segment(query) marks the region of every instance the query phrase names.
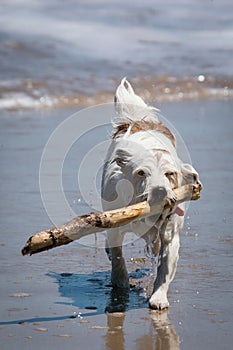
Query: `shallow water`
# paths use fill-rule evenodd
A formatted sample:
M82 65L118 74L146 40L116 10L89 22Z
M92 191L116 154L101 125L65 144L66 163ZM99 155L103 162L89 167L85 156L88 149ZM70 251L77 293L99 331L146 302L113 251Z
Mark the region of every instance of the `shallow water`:
M0 108L5 109L59 106L84 105L112 101L112 92L120 78L124 76L137 80L137 85L148 100L174 100L185 98L210 97L232 97L233 80L232 59L232 44L233 26L232 21L233 3L229 0L216 1L178 0L174 3L169 0L122 1L84 0L62 2L58 0L43 2L36 0L12 0L1 2L0 21L1 25L0 34L0 80Z
M65 345L70 348L88 348L94 344L96 349L129 349L133 346L140 349L230 349L233 340L232 331L233 276L232 271L232 193L229 189L231 185L233 144L232 139L232 101L185 101L177 103L159 103L162 112L180 133L188 147L193 164L199 171L204 187L201 199L196 202L192 202L189 208L181 240L180 258L177 273L169 291L170 311L161 313L149 311L145 294L143 288L153 272L149 259L144 256L144 242L138 241L124 247L128 268L137 287L131 289L129 295L114 294L110 285L110 264L102 249L97 248L101 237L96 240L96 249L75 243L30 257L22 257L20 251L25 242L31 234L53 226L42 205L39 188L39 163L45 143L56 126L75 111L66 109L43 111L18 111L12 112L2 111L0 120L1 158L1 209L0 213L1 227L0 239L1 281L0 285L1 309L0 329L1 349L31 349L52 348L63 349ZM83 201L73 201L80 196L72 174L76 172L78 165L72 156L67 161L64 177L64 188L77 213L85 213L88 209ZM85 138L81 140L84 150L92 140ZM102 137L103 129L96 129L96 140ZM117 311L111 315L105 311Z

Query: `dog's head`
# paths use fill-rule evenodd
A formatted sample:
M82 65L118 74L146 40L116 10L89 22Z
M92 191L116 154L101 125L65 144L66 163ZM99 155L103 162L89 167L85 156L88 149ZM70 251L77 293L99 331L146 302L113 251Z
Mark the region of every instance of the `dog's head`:
M164 201L166 198L175 201L175 198L173 190L185 184L192 183L200 183L198 174L194 168L189 164L182 163L175 153L172 153L165 149L146 149L139 143L133 142L129 139L120 139L114 153L112 155L111 163L114 168L114 172L121 175L120 178L128 181L122 183L121 196L130 199L130 201L125 200L125 204L136 203L144 200L148 201L150 205L154 205Z
M117 148L111 163L115 163L116 171L122 174L122 178L126 179L131 184L133 189L132 200L131 202L138 202L146 199L150 202L157 201L162 201L167 197L174 200L172 190L177 187L181 181L180 170L178 166L170 154L166 151L159 150L155 152L146 150L138 144L127 141L119 143L119 148ZM123 191L128 191L125 187Z

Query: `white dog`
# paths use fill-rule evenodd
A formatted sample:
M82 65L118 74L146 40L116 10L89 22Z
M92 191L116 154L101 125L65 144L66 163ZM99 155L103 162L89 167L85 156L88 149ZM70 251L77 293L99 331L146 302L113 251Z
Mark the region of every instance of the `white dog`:
M102 182L102 198L104 210L114 209L141 201L147 200L151 206L160 205L162 209L165 199L175 200L173 189L188 183L199 183L198 174L191 165L182 163L176 152L176 139L169 129L158 120L157 109L148 105L136 94L128 81L124 78L116 91L115 100L115 106L119 119L119 123L115 125L112 142L108 152L104 168ZM159 254L158 268L153 293L149 301L150 308L163 309L169 306L167 295L169 285L175 275L179 250L179 236L184 220L184 203L172 211L168 210L157 216L153 216L122 227L109 230L107 237L107 243L106 250L112 263L112 274L111 278L113 286L123 288L129 288L129 280L122 252L122 243L126 232L134 232L145 240L155 255Z

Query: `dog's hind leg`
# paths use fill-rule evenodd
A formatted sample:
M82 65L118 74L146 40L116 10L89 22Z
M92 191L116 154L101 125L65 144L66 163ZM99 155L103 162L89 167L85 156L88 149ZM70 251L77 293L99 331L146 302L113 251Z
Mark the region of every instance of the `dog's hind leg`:
M114 229L110 229L108 232L107 241L107 245L106 250L111 261L112 265L111 281L113 286L114 287L125 288L129 288L129 280L128 273L126 267L124 258L122 252L122 243L124 238L124 234L120 233L119 229L115 228Z
M161 230L160 236L161 240L161 246L159 254L159 259L157 272L157 276L155 281L153 293L149 300L149 304L151 308L160 310L168 307L169 303L167 298L167 294L170 282L173 280L176 270L179 254L180 239L179 237L183 224L183 217L179 217L175 213L168 221Z

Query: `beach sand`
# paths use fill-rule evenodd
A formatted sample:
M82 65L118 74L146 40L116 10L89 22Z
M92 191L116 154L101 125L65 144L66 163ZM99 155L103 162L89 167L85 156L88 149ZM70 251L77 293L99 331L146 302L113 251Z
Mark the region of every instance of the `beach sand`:
M176 275L169 292L170 307L169 311L159 312L149 310L144 290L139 288L143 281L152 281L153 270L150 259L144 255L144 243L140 240L124 246L127 264L132 277L137 283L137 288L131 288L129 295L120 295L113 292L110 285L110 264L103 250L98 248L98 235L93 248L78 242L30 257L22 257L21 249L30 235L53 226L42 204L39 186L39 169L42 152L47 141L53 130L76 110L68 109L1 111L1 154L1 209L0 213L1 227L0 241L1 279L0 295L1 299L0 324L1 350L25 349L91 349L158 349L230 349L233 341L232 328L233 317L232 310L232 283L233 279L232 266L232 199L231 178L233 171L232 113L233 107L233 100L194 100L159 104L162 112L181 134L189 151L193 164L200 174L204 187L200 201L190 203L181 239L180 258ZM89 209L83 202L79 203L76 186L72 182L72 177L65 178L67 195L74 204L77 214L82 214ZM72 162L75 158L70 157L64 175L74 171L78 165ZM96 129L96 133L104 132Z

